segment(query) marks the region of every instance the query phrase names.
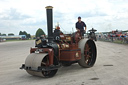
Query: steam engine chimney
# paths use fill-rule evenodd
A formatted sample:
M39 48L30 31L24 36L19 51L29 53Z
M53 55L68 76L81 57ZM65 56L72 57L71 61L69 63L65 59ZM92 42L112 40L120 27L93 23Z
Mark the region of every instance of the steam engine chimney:
M54 7L50 6L48 6L46 7L47 19L47 27L48 31L47 29L48 33L48 42L49 42L53 41L53 22L52 9Z

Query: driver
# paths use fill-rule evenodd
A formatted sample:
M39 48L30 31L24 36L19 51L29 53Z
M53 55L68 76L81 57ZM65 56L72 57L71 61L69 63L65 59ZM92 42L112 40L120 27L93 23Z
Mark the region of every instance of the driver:
M78 22L76 22L76 30L81 32L82 37L84 37L84 32L85 34L87 27L86 29L86 25L82 20L81 22L81 17L79 15L78 20Z

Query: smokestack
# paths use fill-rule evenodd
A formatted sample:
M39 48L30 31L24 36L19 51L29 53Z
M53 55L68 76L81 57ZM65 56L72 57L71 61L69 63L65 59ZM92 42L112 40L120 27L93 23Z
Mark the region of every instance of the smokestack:
M53 41L53 22L52 9L54 7L50 6L46 6L48 7L44 7L46 8L47 18L47 23L48 35L48 42L49 42Z

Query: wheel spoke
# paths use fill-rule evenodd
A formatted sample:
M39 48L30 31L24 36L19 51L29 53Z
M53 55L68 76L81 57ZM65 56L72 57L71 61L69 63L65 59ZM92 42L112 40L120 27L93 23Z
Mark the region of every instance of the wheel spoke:
M86 62L87 65L88 63L88 59L87 58L85 62Z
M85 60L86 64L89 64L91 62L92 52L92 51L89 45L87 44L86 43L84 52Z

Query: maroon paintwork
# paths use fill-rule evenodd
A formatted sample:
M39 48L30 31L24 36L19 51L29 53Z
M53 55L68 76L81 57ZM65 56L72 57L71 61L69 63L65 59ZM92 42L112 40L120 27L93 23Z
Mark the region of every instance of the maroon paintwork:
M64 35L63 33L60 33L61 42L57 43L59 50L58 56L57 57L59 61L76 61L80 59L81 59L81 50L82 49L78 48L78 43L80 40L81 39L82 39L81 35L79 31L76 31L74 35L68 34ZM31 48L30 51L30 53L36 53L34 52L38 50L39 53L48 53L49 59L49 65L52 65L53 64L54 50L51 48Z

